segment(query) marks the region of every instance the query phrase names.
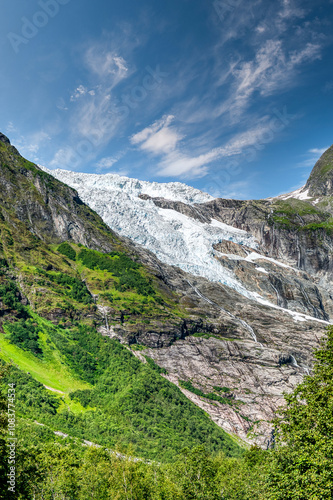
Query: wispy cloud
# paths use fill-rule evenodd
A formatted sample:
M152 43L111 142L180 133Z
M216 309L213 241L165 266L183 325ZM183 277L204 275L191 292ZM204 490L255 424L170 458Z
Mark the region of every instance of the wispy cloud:
M175 128L170 126L170 125L174 119L174 115L168 115L157 121L150 126L144 129L138 133L132 136L131 141L133 145L139 145L140 149L153 154L171 154L176 149L177 145L183 137Z
M52 169L59 168L64 169L69 168L74 170L78 166L79 162L79 157L75 153L75 152L72 148L68 146L68 147L61 148L56 152L51 160L48 165Z
M96 171L97 173L104 172L110 169L118 162L123 158L126 153L126 151L121 151L116 154L115 155L101 158L96 164ZM125 175L127 174L127 170L122 169L121 171L117 170L118 175Z
M213 162L220 159L242 154L246 148L255 145L260 145L265 137L265 144L267 141L265 135L271 128L266 116L260 124L244 132L237 134L223 146L200 152L196 155L191 155L187 152L182 150L181 145L181 139L185 136L177 128L170 126L175 117L167 116L131 137L132 144L136 145L142 150L160 158L157 167L157 174L161 176L168 177L196 178L205 176L208 172L208 166Z
M252 187L252 183L251 180L232 182L226 185L224 189L222 188L215 193L211 195L227 199L249 199Z
M231 87L231 92L229 98L220 105L215 114L220 116L226 113L230 113L232 123L238 120L248 107L255 93L259 93L262 97L267 97L278 91L290 87L296 83L295 77L298 68L302 63L311 62L321 58L321 45L309 43L300 50L294 50L288 53L283 50L282 42L279 40L267 40L263 46L259 48L252 60L243 62L233 70L233 77L234 81Z
M124 58L116 52L108 50L107 49L104 44L94 44L86 50L85 58L85 62L88 68L101 79L109 79L109 87L113 87L119 83L122 80L127 77L129 70L128 66Z
M295 166L298 168L304 168L308 169L309 168L313 168L315 164L322 155L329 147L328 145L327 147L321 148L315 148L309 149L305 155L304 154L305 159L300 162Z
M79 85L75 90L73 94L71 95L70 99L72 102L88 94L88 95L93 96L96 94L95 90L90 90L82 85Z
M276 21L276 25L281 32L287 29L288 23L292 20L296 18L304 18L306 14L306 10L302 7L298 6L296 0L282 0L282 7L277 16Z
M112 167L118 160L118 158L110 157L107 157L100 159L96 164L97 169L100 170L108 169Z
M11 123L10 124L11 132L18 134L14 136L15 140L15 144L22 154L36 163L40 161L39 154L40 150L46 146L51 143L51 137L48 133L43 130L38 131L24 136L20 134L17 128Z

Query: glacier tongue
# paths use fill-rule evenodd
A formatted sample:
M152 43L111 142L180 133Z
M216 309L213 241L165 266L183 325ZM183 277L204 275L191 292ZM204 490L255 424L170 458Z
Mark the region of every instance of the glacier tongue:
M152 201L139 198L140 193L176 201L181 201L188 204L201 203L213 199L211 196L178 182L165 184L151 183L123 177L113 174L85 174L61 170L52 171L42 168L53 176L77 190L82 200L100 215L106 224L121 235L125 236L153 252L162 262L179 267L185 271L197 276L201 276L213 281L222 283L236 290L240 293L250 298L256 298L241 283L237 281L232 272L224 268L214 256L213 244L228 240L256 249L257 243L252 235L244 231L213 220L210 224L199 222L174 210L158 208Z

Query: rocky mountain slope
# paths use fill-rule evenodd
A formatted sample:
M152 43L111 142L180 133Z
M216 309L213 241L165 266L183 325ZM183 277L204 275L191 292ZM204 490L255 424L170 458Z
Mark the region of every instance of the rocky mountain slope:
M332 242L330 214L323 209L318 199L311 199L302 191L275 199L252 201L209 199L180 185L163 185L157 189L149 184L112 175L90 175L57 170L50 173L78 190L82 199L94 209L113 230L139 244L137 251L142 254L144 246L160 259L158 276L169 287L176 292L179 302L191 316L181 336L169 325L161 331L161 325L154 324L154 329L148 331L115 322L108 333L128 342L137 342L149 348L145 352L167 371L169 380L180 385L187 397L206 410L219 425L247 440L266 446L270 439L269 427L266 423L281 402L282 393L290 390L311 368L312 354L332 317ZM211 399L216 387L221 387L228 399L222 403ZM150 252L149 266L157 270L156 262ZM105 313L114 320L112 308Z
M6 298L1 298L0 323L4 332L0 339L1 356L25 367L47 386L38 356L49 356L59 371L58 383L78 366L73 355L90 356L89 349L83 355L84 336L98 330L101 339L119 339L146 367L155 360L160 379L179 386L187 398L206 411L219 426L247 441L266 446L271 442L271 427L267 422L282 402L282 394L291 390L311 368L313 349L318 345L332 314L329 267L314 271L306 259L292 260L295 250L308 257L312 249L306 246L311 239L321 237L324 245L331 245L330 236L322 226L328 222L327 215L308 202L276 200L245 202L215 199L178 183L161 186L113 177L94 176L58 171L52 173L73 187L67 187L43 170L22 158L5 136L0 135L1 274L0 295L6 292ZM12 323L19 321L24 307L42 330L36 334L36 325L29 330L32 344L16 335L19 349L15 351L8 340ZM81 392L78 401L86 401L85 385L78 381ZM93 370L88 362L87 368L78 372L80 380ZM16 297L10 298L9 281L15 283ZM80 339L71 329L81 324ZM34 357L27 358L25 352L29 345ZM293 249L294 240L302 250ZM69 430L61 419L62 430ZM88 203L99 215L92 211L84 202Z

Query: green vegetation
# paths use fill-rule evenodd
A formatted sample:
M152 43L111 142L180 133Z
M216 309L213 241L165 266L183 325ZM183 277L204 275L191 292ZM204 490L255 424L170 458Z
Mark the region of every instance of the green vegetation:
M61 285L63 293L69 297L73 298L76 301L84 304L88 304L92 302L92 298L89 292L85 283L78 279L67 275L62 273L48 273L38 268L39 273L44 276L51 281L59 285ZM39 280L38 284L44 286L45 284L45 280Z
M67 243L68 242L63 242L62 244L58 246L57 251L62 254L69 258L71 260L75 261L76 259L76 253L72 246Z
M333 326L328 329L328 336L321 349L315 353L316 361L312 377L308 376L290 395L285 396L287 405L281 412L281 416L275 420L277 448L273 455L269 476L269 482L272 493L270 498L281 500L292 498L330 500L333 496L333 344Z
M136 290L140 295L147 296L154 296L155 292L150 280L140 273L140 265L136 262L135 262L123 253L115 252L109 255L103 254L93 250L82 249L77 257L86 267L92 270L96 269L108 271L119 278L115 286L116 289L122 292L129 290Z
M26 318L29 316L27 312L25 307L20 303L19 297L20 293L14 281L7 281L0 285L0 300L9 310L16 311L18 317L22 318Z
M218 392L229 393L231 392L231 389L227 387L223 387L213 386L213 389Z
M291 198L287 200L281 200L275 201L272 205L273 213L268 215L268 222L284 229L299 231L314 231L322 229L326 231L328 234L332 234L333 230L333 220L329 213L324 211L319 208L314 206L309 202Z
M217 401L223 404L225 404L232 405L237 403L231 398L226 397L222 397L213 393L205 393L199 389L193 386L191 382L189 381L179 381L180 385L180 386L201 397L215 401ZM225 388L216 388L214 387L215 390L227 393L227 392L231 391L229 389Z
M193 334L194 337L201 338L209 339L210 338L215 338L219 340L220 340L223 338L220 336L205 332L197 332Z
M321 157L316 166L311 173L310 178L312 182L318 181L319 182L328 178L331 173L333 169L333 149L331 146Z
M138 450L121 441L110 450L82 446L81 437L74 437L70 431L68 437L56 437L49 425L40 426L21 416L17 430L19 440L17 448L16 493L12 497L6 490L7 457L8 449L5 444L5 430L7 423L5 398L0 394L0 499L41 500L47 498L61 498L75 500L105 500L109 499L132 500L291 500L331 500L333 493L333 426L332 415L333 393L333 327L330 327L326 341L317 353L313 375L306 377L303 383L291 394L286 396L286 406L275 421L276 446L274 450L264 451L254 447L238 457L229 457L220 452L212 454L202 445L189 449L183 449L172 461L148 462L132 457L140 457ZM59 413L59 404L56 397L48 394L46 390L28 376L11 366L6 374L0 366L0 374L5 392L8 383L16 383L17 396L24 411L41 417L46 414L51 421ZM76 395L89 407L95 389L78 390Z
M29 375L11 366L6 379L17 385L17 396L21 401L19 415L72 435L77 438L93 441L102 446L113 447L118 443L126 446L135 445L138 455L167 461L172 460L185 444L191 447L204 443L210 451L224 450L227 455L238 456L243 452L227 434L216 426L204 412L192 404L173 384L161 377L164 372L153 360L147 357L147 364L143 364L117 341L103 337L90 327L78 323L69 330L57 327L35 315L25 323L33 326L40 336L39 344L43 354L42 358L34 356L31 351L27 352L12 344L5 337L0 335L1 355L5 361L12 360ZM54 390L51 396L42 384ZM11 325L22 326L20 319Z
M310 214L313 215L321 214L321 211L320 211L310 203L306 201L291 198L287 200L278 200L273 203L272 207L275 213L279 213L284 214L288 216L294 215L305 216Z
M0 392L0 499L5 500L8 496L7 478L8 470L8 449L7 445L8 429L8 402L5 397L4 393ZM5 370L3 366L0 366L0 383L4 380Z
M234 439L213 423L206 413L190 402L175 385L162 376L166 372L147 356L147 363L141 363L128 349L115 340L98 334L102 316L98 308L107 305L108 325L127 326L131 342L135 341L137 332L148 324L178 325L187 317L176 295L133 257L96 214L78 199L76 193L19 156L16 150L0 141L1 179L7 187L0 190L0 412L0 499L39 500L105 500L195 500L327 500L333 498L333 328L329 329L327 342L318 353L314 373L286 398L286 406L275 421L276 446L274 450L242 449ZM331 230L332 220L329 215L308 203L296 200L274 203L271 223L298 231ZM50 214L50 197L56 213L66 216L71 212L82 222L88 247L92 242L115 251L107 254L70 242L60 243L59 235L52 225L52 217L40 217L41 212ZM16 494L11 496L7 489L8 447L5 442L8 419L8 383L16 388L17 449L16 466ZM203 398L228 404L244 419L230 389L216 386L207 394L187 381L181 385ZM266 202L253 202L260 217L265 213ZM82 446L83 440L91 441L101 448Z
M33 323L33 319L25 320L21 319L20 321L13 323L5 323L4 328L10 333L9 337L9 341L14 344L23 349L30 351L37 356L41 356L43 352L39 345L39 337L37 325Z
M307 230L311 231L315 231L320 229L324 229L327 234L332 235L333 233L333 219L331 216L329 219L323 222L313 223L308 224L300 228L304 231L308 231Z

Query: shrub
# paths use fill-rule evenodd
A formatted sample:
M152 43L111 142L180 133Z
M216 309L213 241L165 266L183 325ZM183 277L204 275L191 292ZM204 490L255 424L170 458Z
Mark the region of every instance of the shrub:
M11 343L16 345L22 349L30 351L35 355L39 357L43 354L43 352L39 345L39 338L38 331L35 325L33 324L31 319L27 320L22 319L15 323L7 323L6 326L7 329L10 334L9 339Z
M75 261L76 259L76 253L72 246L67 243L68 242L63 242L58 246L57 251L62 254L69 258L71 260Z

